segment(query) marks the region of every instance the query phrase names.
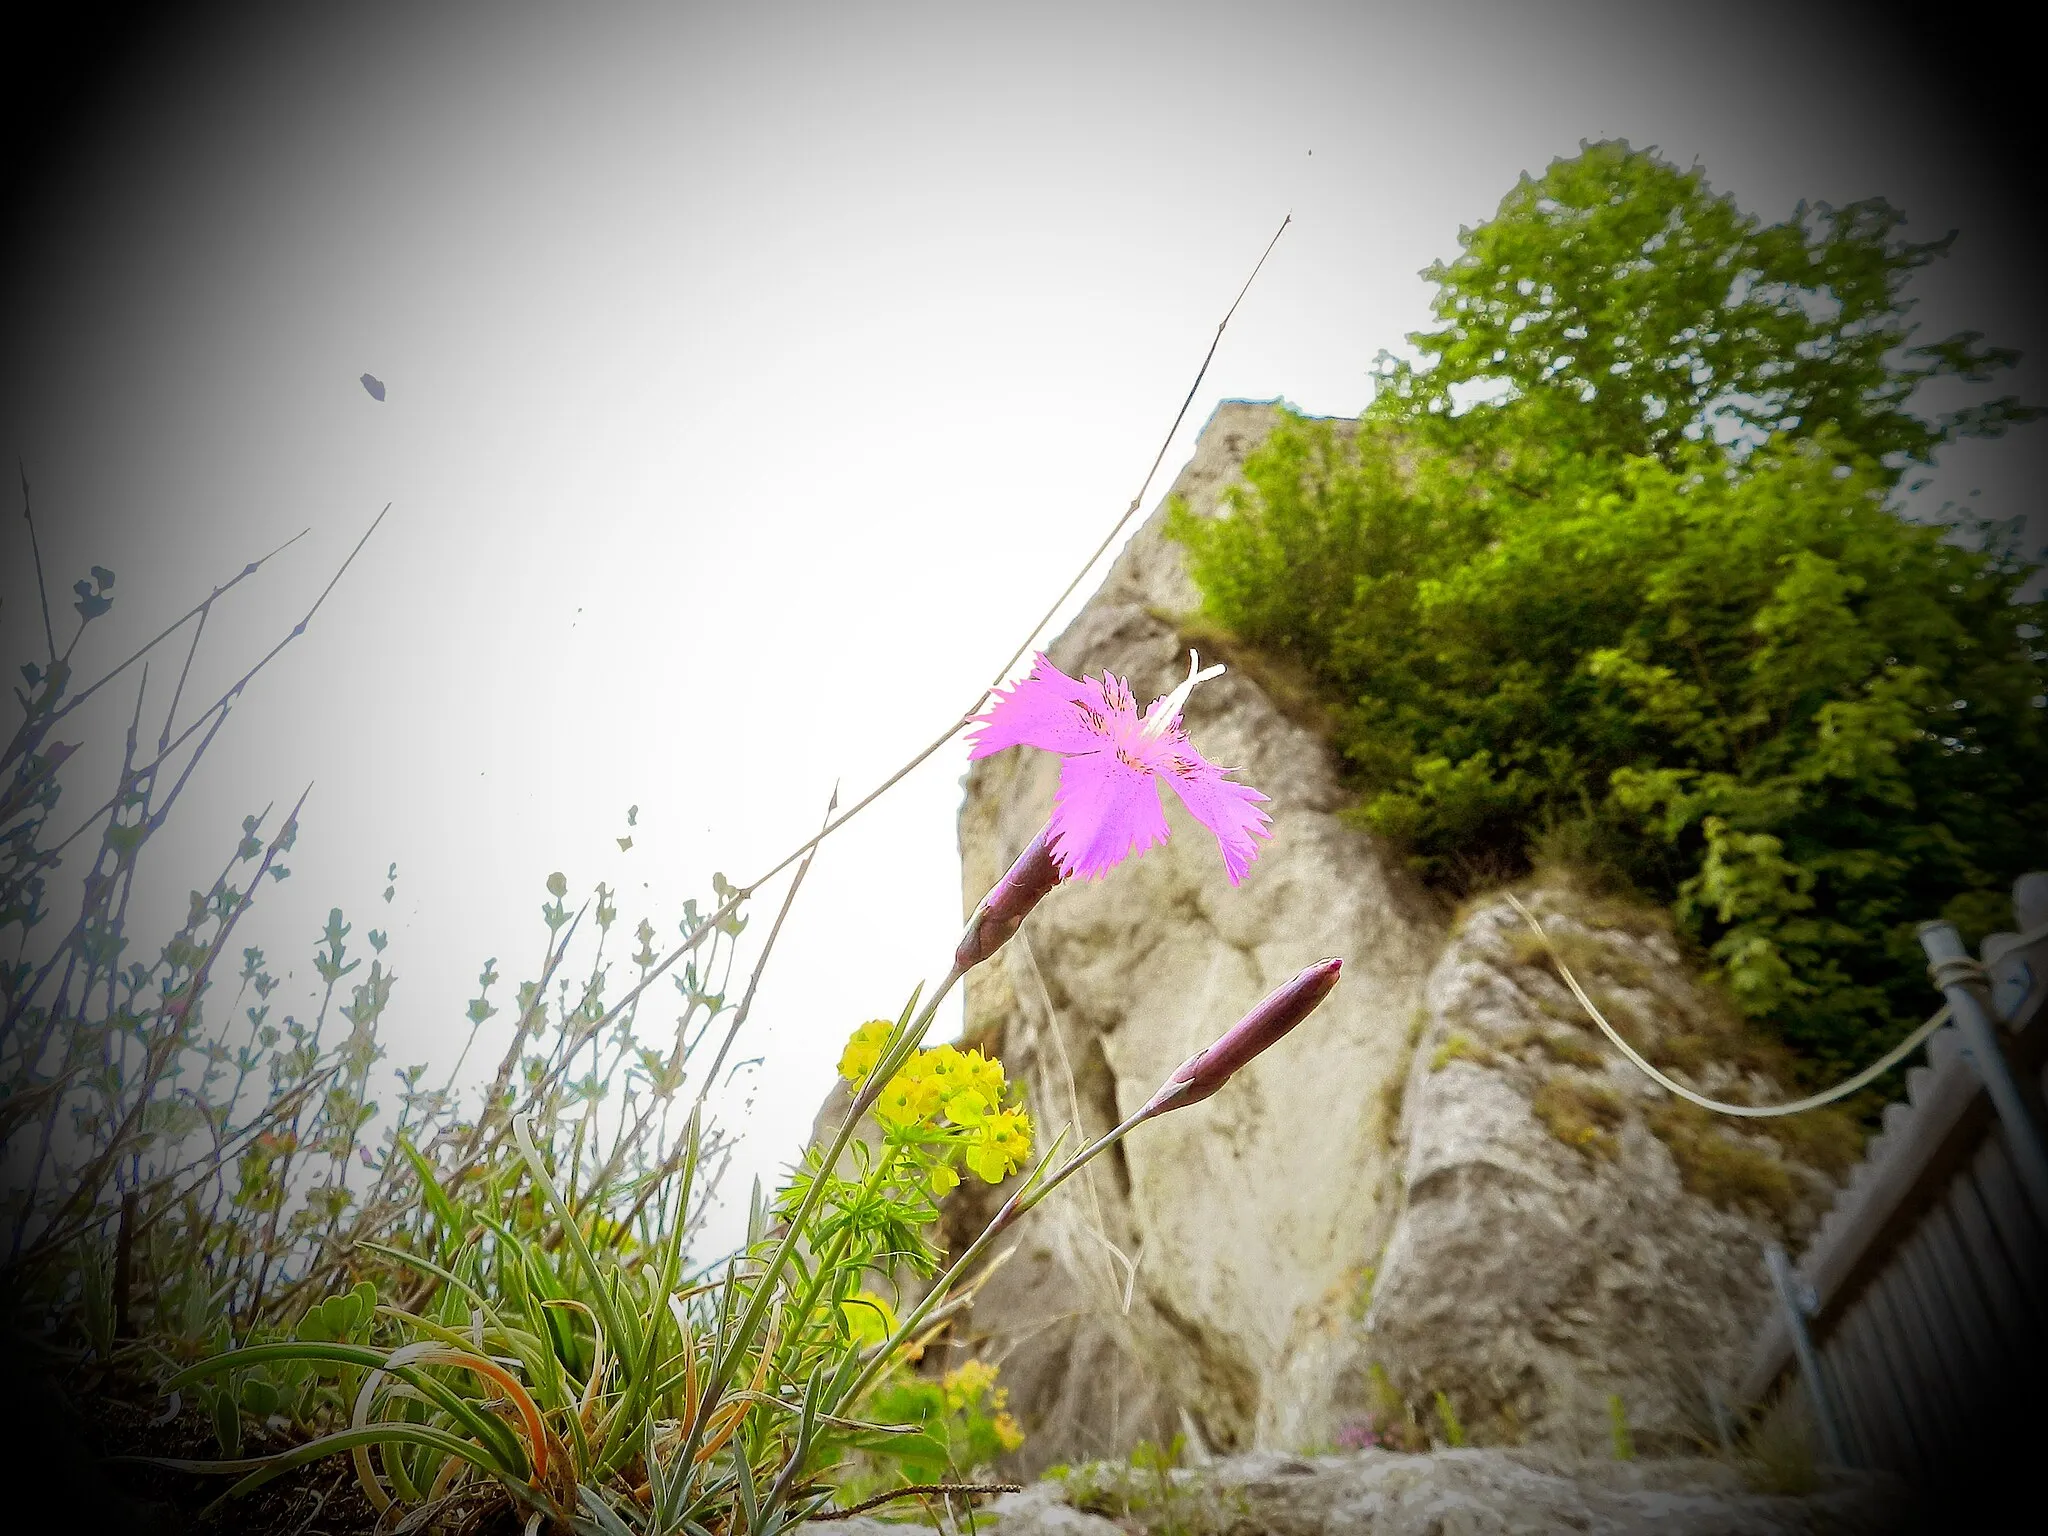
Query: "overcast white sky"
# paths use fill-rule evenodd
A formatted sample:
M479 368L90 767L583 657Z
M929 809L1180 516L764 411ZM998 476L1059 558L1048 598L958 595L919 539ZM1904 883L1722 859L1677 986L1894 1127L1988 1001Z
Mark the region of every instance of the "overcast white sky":
M1422 268L1489 213L1518 174L1605 135L1659 146L1767 216L1884 193L1927 235L1962 226L1963 243L1923 286L1930 334L1973 325L2030 348L2039 338L2010 188L1945 104L1930 54L1884 37L1846 35L1834 13L1593 5L1096 5L432 6L336 8L317 23L270 14L196 27L125 81L19 231L5 305L0 447L26 464L54 585L109 565L119 601L80 654L104 663L268 547L311 532L216 616L200 683L222 678L289 625L387 500L392 514L306 635L248 692L155 853L169 926L233 840L242 814L314 783L289 883L266 895L248 930L303 987L328 906L393 932L392 1060L447 1059L485 955L514 983L537 969L546 874L619 886L624 929L645 912L666 933L715 868L750 879L811 832L836 779L860 794L967 705L1132 496L1226 304L1284 213L1296 220L1234 324L1153 493L1162 490L1218 398L1282 396L1315 413L1355 413L1372 356L1427 319ZM757 1004L747 1172L790 1156L849 1030L940 972L961 920L955 825L966 749L956 743L825 848ZM2022 438L1955 453L1943 489L1986 486L1986 510L2038 517L2038 445ZM36 651L18 521L6 523L8 666ZM634 850L616 849L628 804L641 807ZM132 693L99 726L109 748ZM395 859L398 901L376 900ZM2020 385L2048 397L2031 358Z

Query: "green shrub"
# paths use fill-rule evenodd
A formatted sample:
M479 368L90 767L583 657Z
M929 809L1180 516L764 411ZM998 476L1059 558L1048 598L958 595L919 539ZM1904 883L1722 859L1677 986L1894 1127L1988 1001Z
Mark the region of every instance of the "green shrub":
M1765 1020L1819 1074L1859 1065L1929 1011L1914 923L1935 915L1998 925L2012 878L2048 860L2048 778L2029 770L2048 755L2048 604L2014 601L2028 573L2014 526L1965 536L1904 520L1889 502L1909 464L1949 438L2027 418L2011 401L1991 401L1930 424L1904 409L1913 385L1938 373L1979 379L2013 359L1962 336L1902 356L1905 280L1943 248L1894 240L1898 215L1875 201L1764 228L1688 173L1624 146L1595 145L1518 188L1435 277L1442 328L1414 336L1423 365L1385 364L1380 395L1355 433L1285 413L1214 521L1173 514L1211 624L1300 665L1323 689L1365 824L1396 840L1430 878L1464 890L1525 870L1535 845L1562 846L1667 904L1748 1017Z

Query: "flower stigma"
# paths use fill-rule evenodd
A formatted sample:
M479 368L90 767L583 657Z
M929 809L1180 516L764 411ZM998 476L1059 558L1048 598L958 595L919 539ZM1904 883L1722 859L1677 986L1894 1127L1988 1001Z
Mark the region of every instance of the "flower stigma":
M1168 695L1156 703L1140 727L1140 736L1154 739L1164 734L1178 718L1196 684L1223 674L1226 669L1221 663L1205 669L1200 667L1198 651L1190 650L1190 675Z

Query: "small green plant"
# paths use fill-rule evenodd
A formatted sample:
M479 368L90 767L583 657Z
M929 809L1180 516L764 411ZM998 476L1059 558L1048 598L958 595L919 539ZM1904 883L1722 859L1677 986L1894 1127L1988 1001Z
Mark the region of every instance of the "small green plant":
M1634 1442L1622 1397L1618 1394L1610 1394L1607 1400L1610 1434L1610 1444L1612 1459L1619 1461L1633 1461L1636 1455Z
M1404 1107L1408 1073L1404 1068L1389 1072L1380 1085L1381 1131L1384 1144L1390 1148L1398 1144L1401 1119Z
M1370 1364L1367 1371L1367 1394L1370 1405L1369 1420L1378 1444L1390 1449L1407 1452L1419 1452L1428 1449L1428 1440L1412 1406L1393 1385L1382 1364L1376 1361Z
M1377 1281L1377 1266L1365 1265L1357 1272L1357 1280L1352 1287L1347 1307L1347 1314L1355 1322L1363 1321L1370 1309Z
M1819 1465L1814 1427L1808 1405L1796 1395L1789 1395L1762 1413L1747 1429L1737 1451L1737 1460L1752 1487L1763 1493L1797 1497L1811 1493L1820 1486Z
M1242 1493L1214 1486L1198 1474L1181 1468L1186 1438L1178 1434L1164 1444L1141 1439L1123 1462L1101 1461L1049 1468L1046 1475L1059 1483L1063 1499L1073 1508L1103 1517L1153 1536L1219 1536L1235 1527L1247 1512Z
M1455 1060L1467 1060L1481 1066L1495 1066L1497 1058L1491 1050L1464 1032L1453 1030L1430 1056L1429 1071L1438 1073Z
M1589 1157L1612 1159L1619 1151L1617 1133L1626 1120L1626 1109L1620 1094L1604 1083L1559 1072L1544 1078L1531 1097L1531 1110L1555 1139Z
M895 1486L937 1483L949 1477L987 1478L998 1458L1022 1446L1025 1435L1007 1408L1005 1389L998 1384L998 1367L971 1359L941 1378L919 1375L906 1367L892 1373L868 1400L867 1411L879 1421L920 1426L918 1435L892 1436L880 1445L874 1461L887 1464L865 1478L852 1468L838 1479L842 1497L849 1503Z
M1433 1395L1435 1413L1446 1444L1454 1449L1466 1446L1466 1433L1447 1394L1438 1389Z
M1601 1052L1576 1035L1547 1031L1537 1031L1534 1042L1553 1062L1587 1071L1597 1071L1602 1067L1604 1059Z

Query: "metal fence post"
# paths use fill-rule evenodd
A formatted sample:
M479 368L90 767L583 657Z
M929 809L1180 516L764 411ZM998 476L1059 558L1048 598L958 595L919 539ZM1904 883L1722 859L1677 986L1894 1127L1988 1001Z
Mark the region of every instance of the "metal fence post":
M2019 1179L2037 1218L2048 1229L2048 1150L2044 1150L2041 1128L2036 1124L2014 1078L1980 991L1981 969L1969 955L1953 923L1936 921L1921 924L1917 930L1933 979L1947 1001L1965 1053L1978 1074L1999 1117Z
M1774 1243L1765 1248L1766 1267L1773 1283L1815 1415L1817 1427L1830 1462L1839 1466L1850 1466L1837 1420L1805 1322L1810 1312L1811 1292L1799 1281L1784 1250Z

